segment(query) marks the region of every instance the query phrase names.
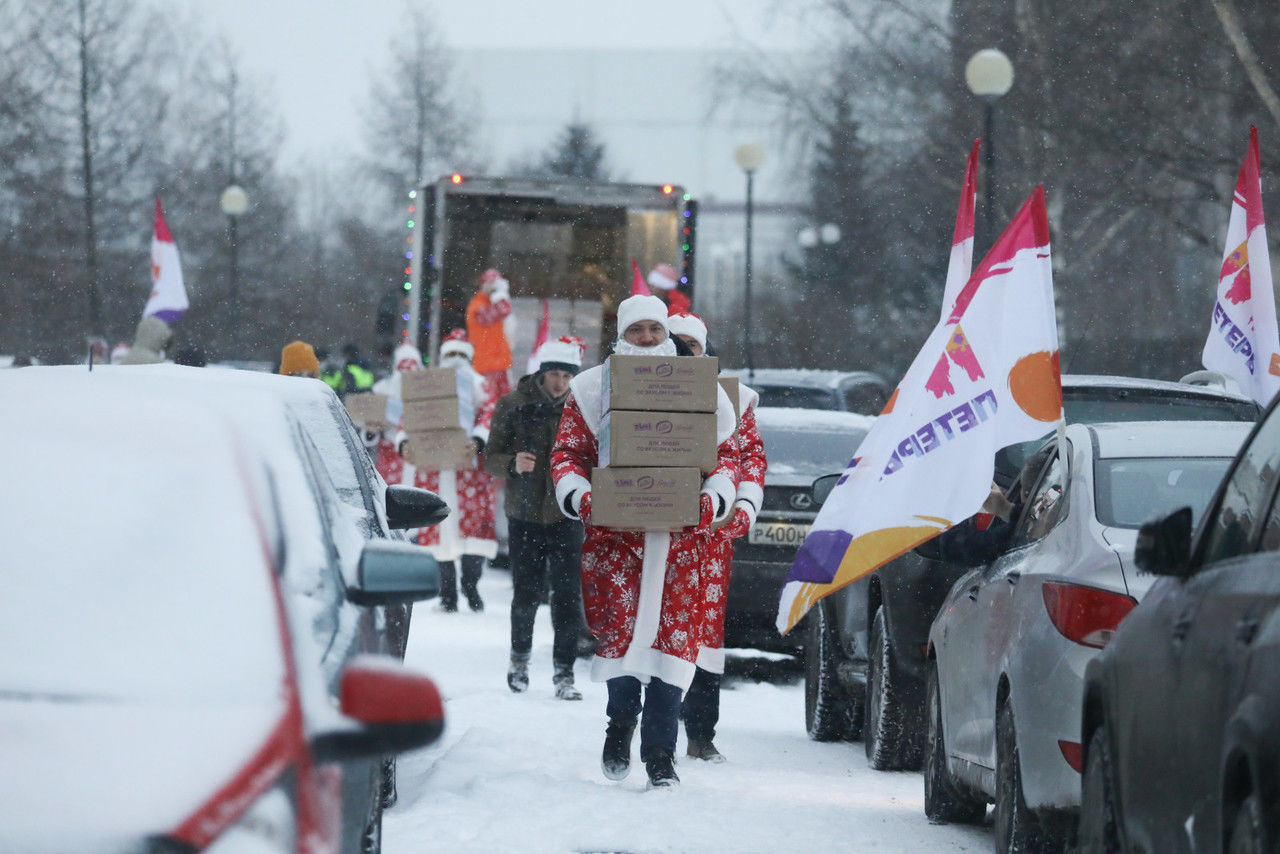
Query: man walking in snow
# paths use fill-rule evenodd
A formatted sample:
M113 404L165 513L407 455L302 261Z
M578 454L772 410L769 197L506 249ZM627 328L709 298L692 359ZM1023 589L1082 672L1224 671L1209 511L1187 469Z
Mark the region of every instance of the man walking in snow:
M515 390L499 399L493 414L483 465L493 477L506 477L505 497L513 586L510 664L507 677L509 688L516 693L526 691L534 624L540 596L550 575L555 694L562 700L580 700L582 695L573 683L577 640L583 622L580 568L583 528L580 520L565 518L558 505L551 476L550 455L572 379L581 371L580 346L565 337L544 343L536 354L539 370L520 379Z
M591 524L591 472L599 463L598 436L604 412L601 365L578 374L572 381L552 454L552 475L560 508L571 518L581 518L586 527L582 559L582 583L587 622L599 645L592 663L592 679L608 683L608 723L602 755L602 769L608 779L622 779L629 773L631 740L638 720L641 728L641 759L645 763L650 787L678 786L674 763L680 700L693 677L702 635L702 582L699 574L711 542L710 524L729 517L736 496L737 450L733 439L734 415L727 395L717 389L717 466L702 486L700 522L691 529L673 533L604 529ZM675 356L675 346L667 331L667 306L654 296L632 296L619 304L617 354Z
M739 477L733 516L727 524L715 530L703 569L703 631L696 672L684 700L682 711L687 737L687 756L720 764L726 760L713 743L718 721L721 679L724 671L724 629L728 591L732 567L733 541L749 532L762 503L764 475L767 465L762 438L756 425L755 408L759 394L739 382L737 427L734 438L738 451ZM672 336L683 342L696 357L706 355L708 328L696 314L682 313L669 316L668 323Z

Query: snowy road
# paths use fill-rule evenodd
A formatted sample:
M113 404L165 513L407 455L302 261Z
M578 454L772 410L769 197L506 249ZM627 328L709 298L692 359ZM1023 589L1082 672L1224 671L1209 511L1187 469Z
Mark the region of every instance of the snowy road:
M446 698L447 729L438 745L400 758L399 803L384 816L385 854L418 854L422 852L710 852L851 852L988 851L991 847L989 828L929 825L922 812L922 781L917 773L879 773L867 769L860 744L809 742L803 728L803 692L797 668L770 666L777 676L772 683L736 679L724 694L716 743L730 762L716 766L681 757L677 767L683 786L674 792L646 792L644 767L635 759L630 777L618 784L604 780L598 764L604 729L605 686L587 681L585 661L578 667L584 702L557 701L552 697L549 609L539 609L529 692L513 695L505 684L509 634L510 575L487 569L480 586L488 608L484 614L438 612L434 601L415 608L406 663L433 676Z

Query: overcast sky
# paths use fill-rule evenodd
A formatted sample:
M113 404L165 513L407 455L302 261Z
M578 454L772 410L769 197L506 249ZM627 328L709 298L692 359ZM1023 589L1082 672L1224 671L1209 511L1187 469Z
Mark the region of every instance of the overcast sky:
M324 155L336 149L351 150L358 141L356 101L367 91L369 70L377 65L407 6L404 0L180 0L178 6L195 12L212 27L224 31L242 57L244 69L264 82L276 93L289 135L284 148L285 162ZM776 49L795 48L800 42L777 0L474 0L439 0L430 6L447 42L453 47L626 48L730 48L749 41Z

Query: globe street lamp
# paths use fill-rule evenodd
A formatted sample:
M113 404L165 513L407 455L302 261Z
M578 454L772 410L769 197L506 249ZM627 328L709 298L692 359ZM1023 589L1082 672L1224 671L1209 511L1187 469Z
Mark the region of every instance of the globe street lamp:
M984 145L986 152L986 185L984 218L986 234L986 244L988 248L994 240L994 204L996 180L993 135L995 103L1010 90L1014 76L1013 67L1008 57L998 49L988 48L979 51L972 56L965 67L965 80L970 91L985 101L984 132Z
M737 166L745 172L746 180L744 267L744 307L745 319L743 331L743 345L748 371L748 381L750 382L754 372L754 363L751 342L752 313L751 308L752 265L753 174L765 163L766 156L763 148L756 143L748 142L737 145L734 151L734 160Z
M230 290L229 294L230 314L230 331L233 339L239 337L238 317L239 311L238 251L237 236L237 219L248 210L248 197L244 190L233 182L222 193L220 199L221 210L227 215L229 224L230 264Z

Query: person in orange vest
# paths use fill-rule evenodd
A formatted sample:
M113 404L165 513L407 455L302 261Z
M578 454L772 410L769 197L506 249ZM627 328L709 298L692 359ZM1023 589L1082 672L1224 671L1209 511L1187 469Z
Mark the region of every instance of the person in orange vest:
M678 289L679 277L677 271L670 263L659 263L650 272L646 280L654 295L659 297L667 306L669 315L686 314L692 310L691 302L688 296Z
M510 369L512 365L511 350L505 327L512 311L509 283L497 269L489 268L479 278L479 289L468 305L466 313L467 338L475 350L471 368L483 378L486 401L491 409L500 397L511 392Z

